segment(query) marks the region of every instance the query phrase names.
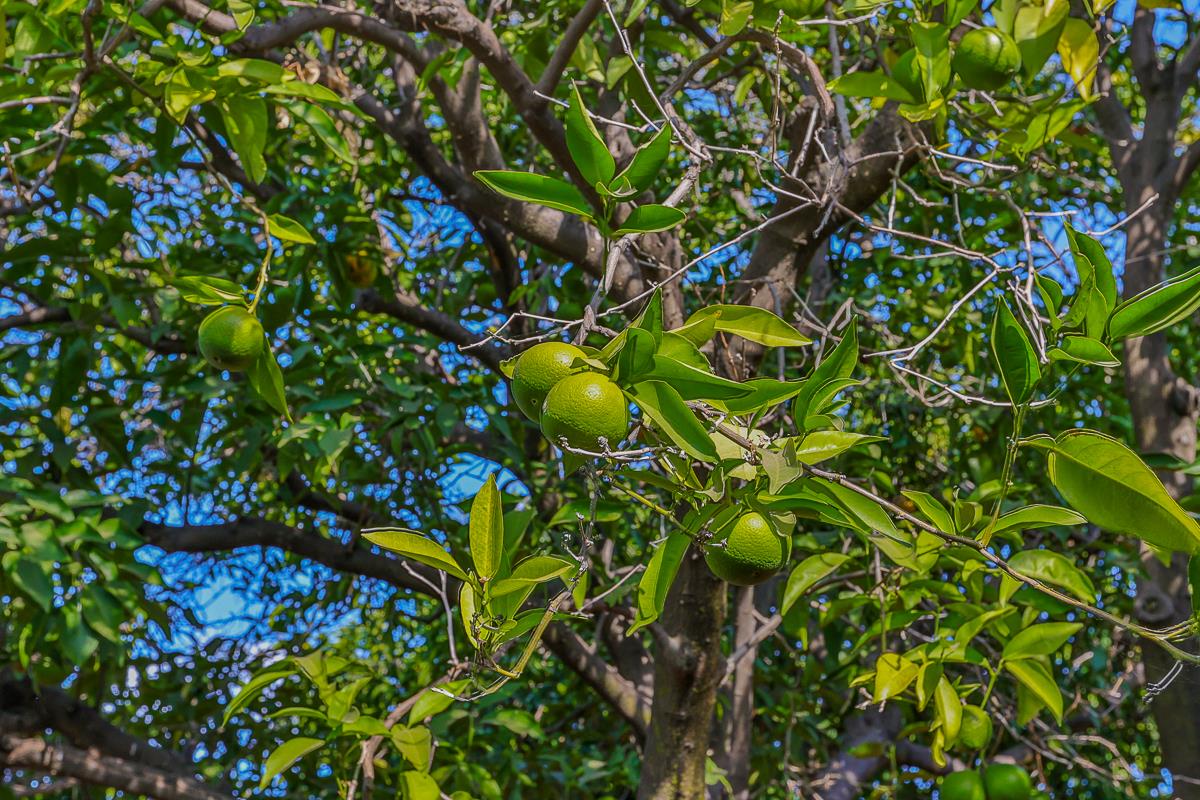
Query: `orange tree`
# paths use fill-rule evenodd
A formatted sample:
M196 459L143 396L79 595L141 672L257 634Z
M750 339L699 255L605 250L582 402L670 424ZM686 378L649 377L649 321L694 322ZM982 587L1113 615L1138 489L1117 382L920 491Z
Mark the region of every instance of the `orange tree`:
M1047 169L1047 156L1089 140L1081 123L1112 74L1098 57L1125 49L1124 26L1109 5L945 2L908 5L638 1L469 6L455 1L336 5L152 0L138 7L66 0L3 4L3 308L5 361L0 752L8 792L87 797L91 786L146 797L319 796L489 797L926 796L946 773L945 793L1028 794L1026 770L1053 795L1102 798L1160 791L1158 769L1181 795L1197 768L1186 755L1165 763L1145 705L1179 670L1141 694L1140 646L1192 665L1190 609L1152 630L1132 620L1139 544L1164 560L1196 550L1200 528L1101 411L1124 340L1186 330L1200 299L1200 277L1190 272L1119 302L1111 236L1141 219L1138 205L1103 232L1070 225L1066 197L1093 186Z

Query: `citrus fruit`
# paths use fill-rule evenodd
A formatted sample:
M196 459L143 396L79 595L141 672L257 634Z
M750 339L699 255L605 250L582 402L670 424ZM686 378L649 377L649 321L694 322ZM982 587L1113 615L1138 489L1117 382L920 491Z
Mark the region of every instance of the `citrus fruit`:
M347 277L350 283L359 288L367 288L374 284L378 274L377 264L366 252L347 255L345 260Z
M564 438L570 447L591 452L600 452L603 438L609 449L614 451L627 434L629 425L629 413L627 400L619 387L605 376L590 372L582 372L569 375L559 381L549 390L542 408L541 425L544 435L557 445Z
M1017 73L1021 64L1021 57L1015 41L1005 33L995 28L982 28L969 31L958 41L952 59L952 67L968 88L984 90L993 90L1009 82Z
M517 359L511 383L513 398L520 410L528 417L535 422L540 420L542 407L551 388L574 371L571 366L575 358L585 356L582 350L570 344L559 342L546 342L535 345L522 353Z
M251 366L263 350L264 332L259 320L244 308L237 306L223 306L210 313L201 324L199 330L199 350L208 362L219 369L228 370L244 370Z
M714 546L707 549L705 556L709 568L715 575L729 583L740 586L754 585L771 577L784 565L790 556L790 538L780 535L764 515L752 511L739 517L729 530L722 546Z
M963 709L961 726L958 741L967 748L974 750L979 750L985 748L991 739L993 728L992 720L983 709L975 705L965 705Z
M1012 764L991 764L984 770L984 783L986 788L987 800L1029 800L1032 793L1032 780L1028 772L1022 767Z
M947 775L943 778L940 791L940 800L990 800L985 793L985 784L979 773L973 770L964 770Z

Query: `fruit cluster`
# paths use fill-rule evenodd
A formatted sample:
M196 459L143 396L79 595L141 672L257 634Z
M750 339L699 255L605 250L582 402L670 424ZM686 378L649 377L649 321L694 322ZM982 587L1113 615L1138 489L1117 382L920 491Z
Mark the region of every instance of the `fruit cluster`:
M976 770L965 770L953 773L943 778L940 793L941 800L1028 800L1032 796L1033 784L1029 773L1022 767L1012 764L991 764L981 773Z
M620 388L609 378L588 368L586 353L577 346L561 342L544 342L529 348L516 361L511 385L513 397L519 409L532 420L540 424L543 434L556 445L565 444L570 448L595 454L605 447L612 452L626 436L630 424L628 401Z

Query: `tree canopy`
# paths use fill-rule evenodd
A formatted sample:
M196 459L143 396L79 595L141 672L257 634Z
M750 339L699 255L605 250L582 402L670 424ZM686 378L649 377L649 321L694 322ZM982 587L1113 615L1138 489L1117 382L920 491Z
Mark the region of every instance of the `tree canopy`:
M1163 0L845 0L553 0L549 2L194 0L0 0L0 308L0 797L297 798L919 798L1023 800L1033 791L1057 798L1200 797L1197 607L1197 315L1200 287L1193 222L1200 9Z

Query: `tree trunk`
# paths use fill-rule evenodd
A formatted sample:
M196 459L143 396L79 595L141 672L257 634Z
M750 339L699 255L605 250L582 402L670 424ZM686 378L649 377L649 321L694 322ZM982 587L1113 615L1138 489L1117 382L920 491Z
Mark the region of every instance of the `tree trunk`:
M1128 341L1125 346L1126 389L1140 451L1171 454L1190 463L1196 458L1197 428L1196 391L1171 370L1166 336L1162 333ZM1200 800L1200 786L1178 778L1200 779L1200 696L1178 680L1152 703L1152 710L1158 731L1163 764L1176 778L1173 795L1178 800ZM1191 612L1186 571L1187 555L1175 554L1169 566L1144 547L1142 558L1147 578L1139 582L1136 609L1140 623L1161 628L1188 618ZM1128 228L1123 292L1128 298L1164 279L1164 253L1174 202L1163 202L1135 218ZM1159 648L1148 644L1144 651L1147 680L1158 680L1170 669L1174 660ZM1169 471L1160 474L1169 491L1177 498L1192 492L1192 479L1181 472ZM1148 188L1138 191L1125 186L1126 210L1131 213L1154 192Z
M723 720L721 753L717 763L725 772L732 791L729 795L733 800L747 800L750 796L749 785L752 730L754 711L754 675L756 656L756 648L747 652L736 665L727 696L727 706ZM738 652L752 640L756 630L755 611L755 586L738 588L736 595L734 618L734 639L731 652ZM777 583L770 581L767 586L775 588Z
M716 694L724 672L721 638L726 610L726 585L709 570L699 549L691 546L671 589L656 634L656 665L651 725L645 748L638 800L698 800L705 797L705 772Z

